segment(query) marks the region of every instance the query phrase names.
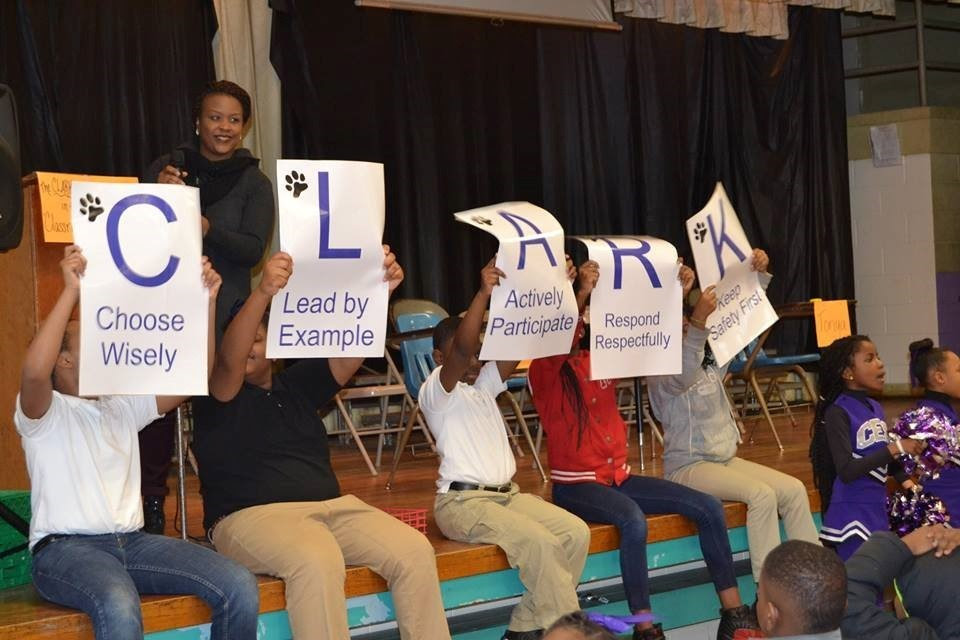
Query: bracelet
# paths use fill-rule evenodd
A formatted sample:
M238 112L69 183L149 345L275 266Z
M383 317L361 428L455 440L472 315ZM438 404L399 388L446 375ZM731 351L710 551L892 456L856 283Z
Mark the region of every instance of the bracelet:
M689 318L689 323L697 329L704 330L706 327L705 321L698 320L692 317Z
M895 442L897 448L901 455L906 455L906 453L902 445L901 439L897 439Z

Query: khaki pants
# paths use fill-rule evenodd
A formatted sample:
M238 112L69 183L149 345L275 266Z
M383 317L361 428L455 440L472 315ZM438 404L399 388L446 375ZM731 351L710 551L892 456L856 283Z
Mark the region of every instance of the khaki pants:
M519 493L515 483L511 492L502 494L483 491L451 491L437 496L435 503L435 519L440 529L448 538L465 542L495 544L505 551L511 566L519 570L519 577L526 590L512 613L509 628L515 632L546 628L562 615L579 609L576 588L583 570L590 543L590 530L582 520L566 511L536 496Z
M783 519L787 538L819 544L819 536L811 515L807 489L799 479L766 466L735 457L725 463L699 462L688 465L670 474L667 479L725 500L747 503L747 535L754 581L759 582L763 561L771 550L780 544L778 513Z
M212 533L217 550L255 572L279 577L285 581L286 602L294 640L347 640L349 636L344 590L345 564L366 566L383 577L391 589L401 637L405 640L450 640L442 603L433 547L425 537L404 523L350 495L325 501L269 504L242 509L221 520Z

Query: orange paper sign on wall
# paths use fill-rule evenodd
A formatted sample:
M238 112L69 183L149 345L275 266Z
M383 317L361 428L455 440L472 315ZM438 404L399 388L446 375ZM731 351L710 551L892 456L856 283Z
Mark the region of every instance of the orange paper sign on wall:
M850 318L849 314L848 301L844 300L835 300L831 301L813 300L816 327L817 343L820 348L828 346L837 339L851 335Z
M105 176L40 172L36 172L43 225L43 241L49 243L73 243L73 236L71 222L71 185L74 180L92 182L123 183L135 183L139 181L136 177L114 176Z

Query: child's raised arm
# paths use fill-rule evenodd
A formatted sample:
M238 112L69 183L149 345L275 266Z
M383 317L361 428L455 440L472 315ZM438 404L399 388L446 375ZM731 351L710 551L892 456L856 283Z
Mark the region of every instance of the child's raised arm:
M365 358L361 357L354 357L350 358L330 358L329 363L330 371L337 383L342 386L347 384L362 364ZM383 267L385 272L384 280L388 282L389 295L392 295L404 278L403 269L390 249L389 245L383 245L384 258Z
M287 253L277 252L265 262L261 280L258 286L248 297L239 311L230 322L224 333L210 379L210 395L222 402L227 402L233 399L241 388L245 377L246 363L265 312L271 300L286 284L293 271L293 260Z
M480 334L483 324L483 318L494 287L499 286L501 278L505 278L505 273L495 266L495 256L481 270L481 282L480 287L457 328L449 355L444 359L440 373L440 381L444 389L449 392L453 390L457 383L468 370L480 347ZM516 367L517 361L497 362L502 380L508 377Z
M80 279L85 271L86 261L78 245L68 245L64 251L64 257L60 263L64 283L64 287L53 309L41 325L40 329L31 342L26 353L21 375L20 400L21 409L26 417L37 420L46 413L52 400L52 374L62 351L61 347L65 331L74 307L79 299Z
M214 270L207 256L202 256L202 281L208 293L208 325L207 346L208 354L207 359L208 379L211 374L215 353L215 335L216 301L222 282L222 278L218 272ZM189 398L187 396L156 396L157 413L164 414L174 409Z

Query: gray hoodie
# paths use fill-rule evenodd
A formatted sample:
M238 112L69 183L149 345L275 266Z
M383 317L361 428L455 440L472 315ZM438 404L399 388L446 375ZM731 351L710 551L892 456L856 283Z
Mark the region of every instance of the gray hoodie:
M682 371L679 375L647 377L647 383L651 407L663 426L664 446L664 470L666 476L690 464L701 461L726 462L735 456L740 437L723 384L726 368L714 365L702 366L708 331L689 325L682 344Z

